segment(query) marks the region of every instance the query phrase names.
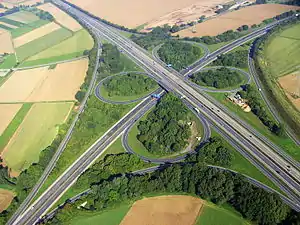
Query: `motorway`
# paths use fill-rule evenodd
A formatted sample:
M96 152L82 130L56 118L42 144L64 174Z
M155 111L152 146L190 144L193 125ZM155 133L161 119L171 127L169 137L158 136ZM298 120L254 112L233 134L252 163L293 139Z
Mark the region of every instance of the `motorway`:
M87 16L83 13L68 6L64 7L68 7L70 12L77 15L78 18L93 26L94 31L100 31L102 36L116 45L121 49L131 58L149 72L157 76L157 79L165 88L185 97L193 105L202 111L204 115L219 126L236 140L240 145L249 150L255 158L263 164L279 178L284 184L292 190L289 193L292 198L297 202L299 202L300 188L299 179L300 181L300 174L297 168L290 164L290 162L284 159L273 151L273 149L260 140L256 135L245 128L225 113L213 103L208 100L200 93L196 91L187 84L181 76L171 72L151 58L147 54L131 41L112 30L106 25ZM218 54L224 53L253 38L253 36L261 35L267 31L261 30L244 37L244 41L240 40L233 42L232 46L228 45L213 53L200 63L202 67L206 65L217 57Z
M265 165L267 169L277 176L281 183L285 183L291 198L295 201L294 204L298 204L299 200L299 182L299 171L291 165L290 172L286 167L289 163L274 153L272 149L260 141L257 137L235 121L225 113L212 103L185 83L182 78L170 72L164 67L150 58L137 46L126 38L122 37L100 22L94 20L77 10L71 9L63 3L59 1L54 1L77 15L86 23L93 27L95 33L106 38L115 44L120 48L129 56L145 68L152 74L156 76L156 80L165 87L186 98L193 106L198 108L209 120L236 142L248 150L247 153L251 154L256 160ZM141 109L149 107L154 103L147 98L134 109L130 116L126 116L118 123L94 146L93 146L68 169L26 212L16 220L14 224L32 224L39 219L53 203L76 179L103 151L105 148L123 132L122 128L129 125L133 121L139 118ZM242 43L264 33L261 31L252 34L239 41L233 43L231 47L225 46L222 51L218 50L219 54L229 51ZM198 66L207 64L212 59L208 56L207 61L203 60Z

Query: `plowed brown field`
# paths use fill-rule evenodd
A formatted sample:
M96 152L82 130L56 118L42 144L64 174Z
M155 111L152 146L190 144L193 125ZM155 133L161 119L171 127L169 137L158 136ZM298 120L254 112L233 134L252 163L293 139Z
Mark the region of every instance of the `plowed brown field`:
M201 199L196 198L188 196L160 196L158 197L146 198L135 203L122 221L120 225L193 225L195 222L200 212L203 203Z
M9 206L11 202L14 197L15 194L11 191L3 189L0 189L0 213L4 210Z
M300 111L300 71L298 71L291 74L281 77L280 77L278 81L280 85L284 90L286 94L290 101L294 104L296 108Z
M228 2L228 0L163 0L153 0L149 1L143 0L130 0L126 1L122 0L79 0L67 0L70 2L82 8L99 17L107 20L117 24L132 28L148 23L156 23L155 20L166 15L171 13L182 9L188 7L193 8L192 5L198 3L203 7L203 14L209 9L213 7L217 4ZM186 9L184 13L176 16L178 20L185 14L186 16ZM188 13L193 15L193 12ZM198 16L200 17L202 13Z
M234 30L243 25L248 25L250 26L254 24L259 24L264 20L270 18L287 11L294 9L300 9L300 7L294 6L285 5L277 4L264 4L260 5L255 5L251 6L235 11L224 14L220 16L196 25L196 33L193 33L191 28L186 29L174 34L175 35L179 34L179 36L184 37L214 36L220 34L228 30Z

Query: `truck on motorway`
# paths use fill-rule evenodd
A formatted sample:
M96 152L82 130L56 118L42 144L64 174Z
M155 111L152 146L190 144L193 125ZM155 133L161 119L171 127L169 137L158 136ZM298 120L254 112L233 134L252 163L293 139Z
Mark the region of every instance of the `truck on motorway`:
M195 107L194 110L199 114L200 113L199 109Z

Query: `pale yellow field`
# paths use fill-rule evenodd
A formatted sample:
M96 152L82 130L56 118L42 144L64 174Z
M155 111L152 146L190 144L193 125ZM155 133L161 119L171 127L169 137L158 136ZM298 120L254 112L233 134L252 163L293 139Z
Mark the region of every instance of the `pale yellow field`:
M33 163L37 163L39 160L39 156L40 152L50 145L57 134L60 125L64 123L70 112L74 103L70 102L57 102L53 103L34 103L20 125L3 150L1 154L1 157L9 169L11 176L17 176L22 171L28 168Z
M120 225L194 225L202 207L203 203L201 199L196 198L189 196L161 196L157 197L147 198L135 202L130 210L122 221Z
M10 32L0 29L0 54L7 53L13 53L14 51L14 50L13 46Z
M79 89L84 80L88 66L88 59L83 59L65 63L59 64L53 69L49 69L48 67L44 67L27 70L17 71L0 87L0 102L4 103L11 102L30 102L53 101L60 101L75 100L75 95Z
M0 8L0 13L2 13L6 11L6 9Z
M210 36L214 36L222 33L228 30L234 30L243 25L250 25L262 23L261 22L266 19L271 18L284 12L292 10L300 9L300 7L294 6L285 5L277 4L263 4L259 5L255 5L251 6L235 11L227 13L215 18L196 25L196 33L192 33L192 28L184 29L173 35L178 35L181 37L189 37Z
M13 119L14 117L22 106L22 104L0 104L0 119L1 117L0 124L0 137L2 134Z
M143 24L145 24L165 15L192 5L198 2L203 2L203 5L207 5L209 7L214 5L214 1L206 0L162 0L150 0L152 1L144 0L130 0L126 1L122 0L68 0L70 2L82 8L99 17L107 20L116 24L122 25L130 28L134 28ZM222 2L226 2L225 0Z
M16 48L23 45L35 40L48 34L52 32L61 28L59 25L53 22L51 22L39 28L32 30L32 31L25 34L16 38L13 40L15 48Z
M14 192L8 190L2 189L0 189L0 213L6 209L7 209L13 199L15 195Z
M73 31L77 31L81 29L82 29L81 25L75 20L67 14L52 4L51 3L48 3L38 6L38 8L48 12L53 15L56 21L63 26Z

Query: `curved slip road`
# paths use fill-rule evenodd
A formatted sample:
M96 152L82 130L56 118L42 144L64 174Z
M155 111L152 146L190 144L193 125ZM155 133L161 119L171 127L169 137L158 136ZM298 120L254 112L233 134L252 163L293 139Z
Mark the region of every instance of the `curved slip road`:
M95 89L95 96L100 100L106 103L115 104L121 104L123 105L132 103L140 101L150 96L155 93L156 93L159 88L144 96L133 100L123 101L115 101L105 98L101 95L101 89L103 86L105 81L109 80L116 76L120 76L130 74L128 73L134 74L138 74L145 75L151 78L153 78L154 77L150 74L143 72L134 71L131 71L127 72L123 72L113 75L107 77L101 80L97 85Z

